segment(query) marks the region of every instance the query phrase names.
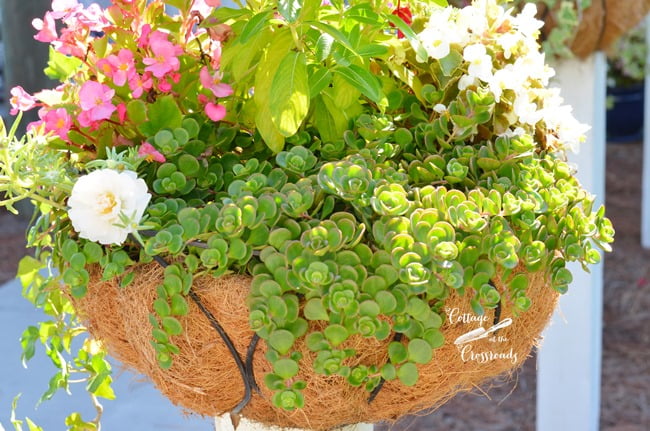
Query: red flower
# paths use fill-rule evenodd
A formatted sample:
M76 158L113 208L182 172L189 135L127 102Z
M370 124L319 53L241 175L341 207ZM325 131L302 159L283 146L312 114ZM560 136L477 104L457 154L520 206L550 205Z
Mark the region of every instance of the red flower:
M413 20L412 18L412 14L408 6L401 7L401 3L402 2L398 1L397 8L391 13L403 20L406 24L410 26ZM405 37L404 33L400 30L398 30L398 38L403 38Z

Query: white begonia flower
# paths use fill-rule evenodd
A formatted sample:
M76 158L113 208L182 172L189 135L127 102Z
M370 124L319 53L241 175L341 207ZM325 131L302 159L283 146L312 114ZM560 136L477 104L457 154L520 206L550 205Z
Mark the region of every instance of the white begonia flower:
M520 122L525 124L534 125L542 119L544 112L538 108L537 104L531 101L528 91L525 90L517 93L514 101L513 108L515 113L518 117Z
M585 140L585 134L591 128L588 125L581 123L574 117L571 106L566 105L554 106L545 107L544 112L544 120L550 132L547 136L547 141L553 146L564 149L568 149L575 153L578 153L580 144ZM562 100L558 95L558 100Z
M439 114L441 114L447 111L447 107L443 104L439 103L433 107L433 111Z
M492 58L486 53L486 49L483 44L477 43L465 47L463 53L463 57L469 64L468 71L468 75L480 79L485 82L489 82L492 77Z
M531 52L526 55L518 58L517 59L514 64L516 70L524 77L537 80L544 86L548 85L549 81L555 74L554 69L547 65L545 61L545 54L538 52Z
M526 134L526 131L521 127L516 127L513 129L509 129L500 135L498 136L513 137L517 137L522 136Z
M425 49L431 58L440 59L446 57L450 52L452 44L463 44L463 38L466 32L459 31L453 19L452 14L453 9L449 7L441 9L434 9L431 14L427 27L418 35Z
M517 73L512 65L507 65L503 68L496 71L488 82L490 90L494 96L496 102L499 102L504 90L512 90L517 93L524 90L524 81L521 74Z
M420 38L425 49L430 57L436 59L441 59L445 57L449 54L451 49L449 40L443 32L432 30L425 30L420 34Z
M120 172L110 169L100 169L79 178L73 188L68 203L69 209L68 214L74 229L80 237L104 244L122 244L130 233L134 232L138 224L141 220L151 198L146 183L132 171L124 171ZM129 223L123 223L127 218Z
M521 40L520 36L514 33L507 32L500 35L497 39L497 43L503 48L504 54L505 59L510 59L512 55L513 48L519 44Z
M480 37L487 31L489 26L486 11L484 7L483 8L477 7L479 3L476 3L472 6L467 6L461 9L458 13L458 18L457 23L461 30L468 31Z
M458 88L461 92L471 86L475 85L477 80L474 76L466 75L464 75L459 79L458 84Z
M537 10L535 3L527 3L521 12L513 18L513 26L525 36L534 38L537 32L545 23L536 18Z

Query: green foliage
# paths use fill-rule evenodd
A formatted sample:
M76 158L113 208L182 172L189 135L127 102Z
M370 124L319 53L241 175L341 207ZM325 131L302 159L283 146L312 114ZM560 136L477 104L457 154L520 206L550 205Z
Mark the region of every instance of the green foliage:
M472 68L457 45L441 59L430 58L422 34L427 18L441 1L412 2L416 20L410 25L394 15L386 2L333 1L331 6L309 0L254 3L240 10L219 8L199 25L210 29L210 18L232 27L233 36L223 43L222 78L234 82L226 119L217 123L173 95L132 100L124 107L135 128L127 139L143 138L165 161L146 160L126 145L113 144L113 124L103 149L73 151L55 138L28 133L24 138L3 135L0 150L0 204L12 209L15 202L26 197L36 203L36 213L27 238L38 254L22 261L19 273L27 298L50 314L53 320L26 329L21 340L25 361L33 357L39 341L60 371L53 377L44 399L69 386L69 369L86 372L87 389L96 397L111 398L110 369L100 346L89 340L70 359L71 341L84 333L69 299L86 295L91 272L129 289L139 265L161 257L168 263L149 317L152 344L161 368L173 366L195 277L251 274L249 326L265 341L272 371L263 378L275 405L291 411L304 405L300 372L306 365L295 345L304 342L314 355L313 371L372 391L384 378L412 387L419 380L418 366L432 361L436 349L443 345L444 303L452 291L466 298L478 315L508 300L518 314L535 306L527 296L528 272L540 272L554 290L565 292L573 279L566 263L596 264L613 239L613 226L577 181L563 155L568 143L544 121L522 121L515 110L516 92L504 86L498 98L492 85L476 80L464 87L459 85ZM122 244L102 245L79 237L68 217L67 200L79 175L98 167L133 171L145 182L152 196L142 221ZM359 364L349 339L362 337L387 343L386 361ZM543 77L526 80L534 108L546 109ZM495 43L487 50L495 68L515 65ZM67 424L73 429L93 428L76 415ZM167 2L188 13L188 1ZM40 270L53 267L60 275L45 276ZM73 66L54 58L64 73Z

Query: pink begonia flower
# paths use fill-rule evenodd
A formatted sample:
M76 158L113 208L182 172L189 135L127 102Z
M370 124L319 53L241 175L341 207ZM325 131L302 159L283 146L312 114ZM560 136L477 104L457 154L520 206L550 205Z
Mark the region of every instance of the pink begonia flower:
M221 6L221 0L194 0L193 6L191 11L195 11L200 13L204 17L210 14L213 8Z
M117 55L111 55L98 61L97 65L102 73L113 80L114 84L120 87L135 76L137 72L136 71L134 61L133 52L128 49L121 49Z
M20 86L15 86L17 87L12 88L10 92L11 96L10 101L12 108L10 112L11 115L16 115L20 111L26 111L31 109L37 106L37 100L33 96L28 93Z
M226 110L224 106L210 102L205 105L205 112L208 117L213 121L219 121L224 118L226 114Z
M93 81L86 81L82 86L79 92L80 105L82 109L82 114L86 114L83 118L84 123L93 122L109 119L114 111L118 108L112 104L112 99L116 91L103 84Z
M218 70L220 67L221 58L222 52L221 44L219 43L214 43L215 46L212 52L212 54L211 65L214 70Z
M142 96L143 92L150 90L153 86L153 81L152 77L150 73L146 73L141 76L139 74L135 74L129 81L129 87L132 91L132 95L134 98L138 98Z
M140 35L138 39L138 47L142 49L144 49L148 48L149 44L149 36L151 32L152 29L150 24L147 24L143 25L140 31Z
M59 52L65 55L68 55L83 59L86 57L86 53L87 47L84 42L81 41L77 38L78 34L74 31L65 28L61 30L61 35L58 40L52 41L52 46Z
M212 76L205 65L200 72L200 81L203 87L212 91L215 97L226 97L232 94L233 92L232 88L227 84L221 83L222 74L219 72L215 72Z
M161 163L165 163L166 159L163 154L158 151L148 142L143 142L138 151L138 155L144 158L147 162L155 161Z
M79 4L77 0L52 0L52 11L54 18L58 19L69 16L84 6Z
M109 21L105 18L103 9L97 3L92 3L89 7L85 9L82 6L74 15L75 24L79 25L91 31L103 31L106 26L110 25Z
M118 120L121 125L125 122L127 115L127 108L125 103L119 103L116 108L118 115Z
M68 139L68 133L72 125L72 118L64 108L58 108L58 109L46 111L42 108L39 112L39 116L44 123L46 132L53 132L66 142Z
M176 57L183 52L182 48L173 44L167 40L167 34L155 30L149 38L150 47L155 57L146 57L142 60L147 66L144 70L152 73L155 77L160 78L164 77L167 73L178 71L180 67L180 60Z
M54 18L51 12L47 12L42 20L37 18L32 21L32 25L38 32L33 38L41 42L49 43L55 40L57 40L58 36L56 30L56 25L54 21Z
M171 83L167 80L159 80L157 83L157 90L163 93L170 93L172 89L172 83Z
M198 94L197 99L199 103L203 105L207 104L210 100L208 97L202 94Z

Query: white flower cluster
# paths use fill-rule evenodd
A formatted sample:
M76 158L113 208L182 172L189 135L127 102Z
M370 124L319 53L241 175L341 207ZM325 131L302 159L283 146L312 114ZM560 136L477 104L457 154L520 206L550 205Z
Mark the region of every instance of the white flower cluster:
M418 36L431 59L442 60L454 50L461 54L465 63L465 72L458 82L459 90L480 86L492 93L497 103L514 113L514 120L510 122L512 129L522 128L531 134L538 123L543 122L546 130L547 145L555 148L576 150L589 127L578 122L571 113L571 107L564 105L558 89L548 89L549 80L556 72L545 63L545 56L540 51L536 38L543 23L535 18L536 8L534 3L527 4L519 15L512 15L512 9L506 10L494 0L475 0L471 5L461 9L450 7L432 9L430 19L425 28Z

